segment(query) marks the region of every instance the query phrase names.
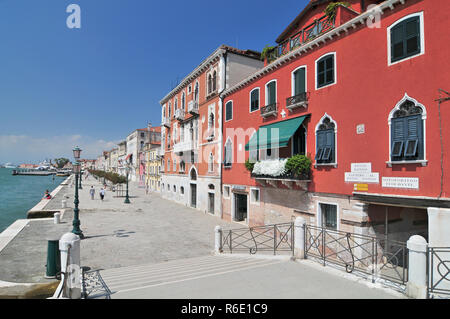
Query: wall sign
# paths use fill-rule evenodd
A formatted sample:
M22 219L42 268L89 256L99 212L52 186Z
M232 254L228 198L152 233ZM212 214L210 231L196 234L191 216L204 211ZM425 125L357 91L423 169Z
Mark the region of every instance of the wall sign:
M356 130L358 135L359 134L364 134L365 132L365 125L363 124L359 124L361 125L357 125Z
M363 172L367 173L371 173L372 171L371 163L352 163L351 166L351 172L358 172L362 173Z
M345 182L368 183L375 183L379 184L379 173L376 173L372 172L372 170L371 163L352 163L351 166L351 172L346 172L345 175Z
M393 177L383 177L382 180L382 187L389 188L394 188L413 189L419 189L419 178L413 178Z

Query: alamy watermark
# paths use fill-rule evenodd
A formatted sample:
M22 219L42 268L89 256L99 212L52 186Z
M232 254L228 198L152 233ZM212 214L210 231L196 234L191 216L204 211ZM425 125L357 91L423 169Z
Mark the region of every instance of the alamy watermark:
M80 29L81 27L81 9L79 5L75 4L71 4L67 6L66 11L66 12L71 14L66 18L66 24L69 29L75 29L73 28Z

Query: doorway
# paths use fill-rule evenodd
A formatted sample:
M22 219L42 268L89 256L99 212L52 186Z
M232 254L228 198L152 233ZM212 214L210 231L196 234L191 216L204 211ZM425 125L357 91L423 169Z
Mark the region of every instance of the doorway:
M208 211L210 214L214 214L214 197L215 199L214 193L208 193Z
M191 192L191 207L196 208L197 198L197 185L195 184L190 184Z
M235 216L234 220L239 222L248 220L247 219L248 211L247 212L248 207L247 206L247 195L241 194L234 194L235 200Z

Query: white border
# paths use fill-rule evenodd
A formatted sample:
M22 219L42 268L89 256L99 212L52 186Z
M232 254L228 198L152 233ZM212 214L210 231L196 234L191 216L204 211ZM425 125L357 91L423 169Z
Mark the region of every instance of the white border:
M298 67L291 72L291 96L294 96L295 94L295 80L294 73L298 70L302 68L306 69L305 70L305 92L309 91L307 89L307 65L303 65Z
M427 158L426 153L426 126L427 112L425 106L417 101L416 99L412 98L405 92L404 96L389 113L388 120L389 133L388 137L389 153L388 151L389 157L389 161L385 162L390 166L393 164L414 164L419 163L424 166L428 162L426 158ZM413 105L420 107L422 110L423 132L424 156L422 160L400 161L392 161L391 152L391 121L393 117L395 112L400 109L400 107L407 99L415 104Z
M340 208L339 204L335 202L331 202L317 201L317 225L318 227L322 227L322 214L321 205L319 204L333 205L337 207L336 215L337 221L336 231L340 231Z
M410 14L398 20L397 20L393 23L387 28L387 48L388 66L394 65L398 63L406 61L422 55L425 54L425 43L424 24L424 20L423 11L415 13L411 14ZM390 32L393 27L405 20L416 16L420 17L419 18L420 28L420 52L412 56L399 60L395 62L391 62L391 38L390 36L391 32Z
M250 187L249 198L250 196L250 204L253 205L260 206L261 198L261 192L260 188L256 187ZM257 190L258 192L258 196L259 200L257 202L253 200L253 194L252 192L253 190Z
M264 107L268 105L268 86L271 82L275 82L275 103L277 103L278 99L278 95L277 91L278 91L277 79L273 79L266 82L265 87L265 103Z
M327 52L314 61L316 62L313 63L315 64L315 80L314 78L315 86L315 90L319 90L333 85L337 84L337 56L336 52ZM317 82L318 78L316 77L318 76L317 65L319 60L329 55L333 55L334 57L334 82L326 85L319 88L317 86L318 83Z
M261 101L260 97L261 93L260 87L259 86L254 88L249 92L249 113L253 113L258 111L260 109L261 105ZM253 91L256 91L254 90L258 90L258 104L259 104L257 109L253 111L251 109L251 96Z

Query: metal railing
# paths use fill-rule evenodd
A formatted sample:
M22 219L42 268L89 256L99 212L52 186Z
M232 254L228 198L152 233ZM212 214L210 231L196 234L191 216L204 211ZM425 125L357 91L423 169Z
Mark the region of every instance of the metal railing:
M294 250L294 223L284 223L282 224L277 224L229 230L223 231L221 250L227 250L231 253L239 251L249 252L251 254L255 254L258 252L271 252L275 255L279 252L290 252L293 256Z
M311 24L289 38L278 45L274 50L269 53L268 58L269 63L286 54L305 43L306 43L312 40L328 31L329 31L335 27L335 23L334 19L330 21L326 15L314 21L312 24Z
M339 231L317 226L305 225L305 258L313 257L319 261L325 266L328 263L339 265L345 267L346 272L351 273L355 270L372 276L372 282L379 278L401 285L406 285L408 278L408 259L406 243L392 240L383 240L375 237L347 232Z
M436 295L450 295L450 247L428 247L427 251L428 267L428 271L427 298L432 298Z
M274 103L261 107L261 116L266 117L277 114L278 107L278 103Z
M291 97L288 97L286 100L286 108L291 109L297 107L306 105L308 101L308 97L306 92L304 92Z
M188 102L188 112L192 114L198 114L199 110L199 106L198 101L193 101L195 100Z

